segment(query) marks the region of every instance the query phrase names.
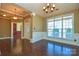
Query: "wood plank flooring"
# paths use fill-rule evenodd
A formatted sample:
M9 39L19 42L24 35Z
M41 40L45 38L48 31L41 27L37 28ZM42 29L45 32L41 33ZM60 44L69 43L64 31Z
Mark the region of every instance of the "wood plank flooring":
M79 56L79 47L77 46L73 46L61 43L48 41L49 40L41 40L37 42L32 44L31 42L30 44L30 41L26 39L18 39L16 42L16 46L12 48L11 47L11 43L10 39L5 40L7 39L3 40L5 41L1 41L0 39L0 55L3 56Z

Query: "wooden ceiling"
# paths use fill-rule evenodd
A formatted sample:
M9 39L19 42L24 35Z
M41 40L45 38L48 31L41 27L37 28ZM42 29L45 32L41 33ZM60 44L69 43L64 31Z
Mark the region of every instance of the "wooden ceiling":
M10 18L10 19L14 16L16 15L18 18L22 18L29 17L31 15L31 11L30 13L29 11L22 8L21 7L11 3L3 3L1 4L0 5L0 18ZM6 14L6 17L5 17L1 15ZM16 9L16 10L15 11L15 9Z

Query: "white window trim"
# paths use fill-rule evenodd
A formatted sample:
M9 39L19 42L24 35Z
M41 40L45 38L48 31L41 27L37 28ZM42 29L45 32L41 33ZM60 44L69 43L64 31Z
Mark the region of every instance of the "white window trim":
M69 13L71 14L66 14L64 15L51 17L46 19L47 20L46 24L47 22L46 27L47 25L47 37L49 38L53 38L55 37L49 37L48 34L48 20L50 19L54 19L58 17L62 17L62 21L63 19L63 17L66 16L71 15L72 17L72 27L73 35L72 33L73 37L72 38L74 38L74 13ZM65 38L61 37L64 39L65 39ZM60 38L55 38L57 39L58 39ZM68 38L66 38L66 39L67 39ZM72 39L72 40L73 40L74 39Z

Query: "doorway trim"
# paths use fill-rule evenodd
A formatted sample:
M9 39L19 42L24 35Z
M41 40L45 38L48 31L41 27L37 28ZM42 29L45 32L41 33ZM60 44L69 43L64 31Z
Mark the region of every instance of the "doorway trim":
M11 22L11 39L13 39L13 24L17 22Z
M11 22L11 47L13 50L13 24L17 22Z
M23 25L23 23L21 22L11 22L11 39L13 39L13 23L17 24L18 23L22 23L22 27ZM22 39L24 35L23 34L25 33L21 33L21 37ZM21 29L24 30L24 29L25 28Z

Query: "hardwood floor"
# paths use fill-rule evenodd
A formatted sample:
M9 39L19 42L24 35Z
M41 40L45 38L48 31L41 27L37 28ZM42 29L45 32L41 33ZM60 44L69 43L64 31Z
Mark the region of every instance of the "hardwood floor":
M10 53L11 49L11 40L9 39L3 39L1 40L0 41L0 55L9 55L6 53Z
M32 44L31 42L30 44L30 41L26 39L21 39L23 40L19 39L16 41L16 46L13 48L11 48L11 44L10 39L8 40L4 41L6 40L2 41L0 39L0 52L1 56L73 56L71 55L76 56L78 56L79 54L79 47L75 46L68 45L66 44L62 44L57 42L53 42L45 40L41 40L37 42Z

